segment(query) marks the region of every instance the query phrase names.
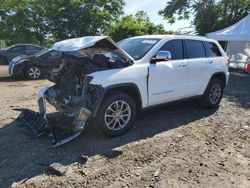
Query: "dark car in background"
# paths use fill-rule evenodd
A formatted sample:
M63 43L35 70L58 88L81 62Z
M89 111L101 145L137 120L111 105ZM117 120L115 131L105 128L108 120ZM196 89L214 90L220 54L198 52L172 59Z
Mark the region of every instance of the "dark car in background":
M39 79L46 75L52 69L56 67L60 64L60 60L61 54L63 52L52 50L53 49L48 49L39 52L33 55L28 56L26 55L17 57L12 60L9 65L9 73L11 77L23 76L27 77L29 79Z
M21 55L31 55L36 53L44 49L40 46L32 44L16 44L11 46L0 50L0 64L7 64L14 58Z

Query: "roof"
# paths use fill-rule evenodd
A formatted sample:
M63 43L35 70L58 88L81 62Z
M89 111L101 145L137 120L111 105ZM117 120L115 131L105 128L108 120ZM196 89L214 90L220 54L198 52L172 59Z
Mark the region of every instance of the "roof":
M195 40L210 41L214 41L213 39L209 39L205 37L196 35L142 35L144 36L140 36L132 37L133 38L139 38L154 39L165 39L169 38L174 39L186 39Z
M250 14L247 15L249 16L247 16L235 24L226 28L215 32L209 33L207 35L208 38L211 38L220 41L250 41Z
M98 41L106 39L118 48L119 48L116 44L110 37L106 36L84 36L84 37L69 39L68 39L55 43L52 47L53 50L69 52L72 51L77 51L86 48L90 47L96 44ZM131 37L134 38L153 39L186 39L197 40L208 41L212 41L214 40L203 37L199 36L181 35L143 35L145 36L141 36Z
M23 43L20 43L16 44L11 45L13 46L26 45L37 46L38 47L42 47L40 46L35 44Z

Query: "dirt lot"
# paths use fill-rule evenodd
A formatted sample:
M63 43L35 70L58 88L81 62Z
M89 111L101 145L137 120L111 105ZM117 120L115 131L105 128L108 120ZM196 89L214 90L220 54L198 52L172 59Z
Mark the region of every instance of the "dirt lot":
M46 80L34 81L20 81L5 77L5 67L0 65L0 75L6 78L0 78L0 102L1 106L0 113L0 187L8 187L12 186L23 187L250 187L250 76L242 73L232 73L230 81L219 109L215 110L201 108L195 101L182 102L148 110L140 115L131 131L127 134L118 138L110 139L99 134L91 127L79 138L59 148L52 148L46 137L33 140L23 133L21 129L12 121L19 114L11 109L23 107L37 110L37 95L39 88L51 84ZM48 166L55 162L61 163L66 170L62 177L48 170ZM87 160L81 156L88 156Z

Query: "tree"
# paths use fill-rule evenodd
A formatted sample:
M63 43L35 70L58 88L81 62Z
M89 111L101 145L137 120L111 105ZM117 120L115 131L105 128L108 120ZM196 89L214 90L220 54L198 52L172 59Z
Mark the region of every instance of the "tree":
M107 33L110 36L116 41L119 41L125 38L136 36L144 35L157 34L161 34L174 33L170 31L168 32L167 32L162 24L156 25L150 21L150 20L146 12L142 11L138 11L135 15L130 15L124 16L112 24Z
M237 22L248 14L248 10L250 10L250 0L219 0L221 1L213 0L170 0L165 8L158 13L163 16L167 19L169 23L174 23L178 19L190 19L191 14L194 16L194 20L192 24L195 26L196 30L200 35L204 35L209 32L210 32L227 27Z
M123 0L45 0L41 1L39 0L6 0L0 4L0 39L5 39L8 43L19 42L38 42L42 44L46 41L52 42L71 37L79 37L85 35L97 35L102 33L108 28L109 24L115 21L123 13L122 9L125 4Z

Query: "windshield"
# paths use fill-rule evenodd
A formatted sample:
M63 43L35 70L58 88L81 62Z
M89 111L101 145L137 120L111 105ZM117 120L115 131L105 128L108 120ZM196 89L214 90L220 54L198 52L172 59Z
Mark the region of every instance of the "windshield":
M149 50L161 39L139 38L129 38L131 39L126 39L118 43L118 46L124 50L126 52L132 57L136 60L138 60L144 57Z

